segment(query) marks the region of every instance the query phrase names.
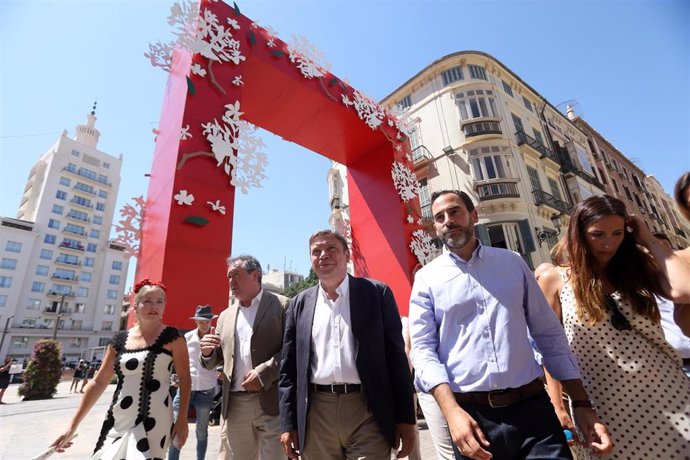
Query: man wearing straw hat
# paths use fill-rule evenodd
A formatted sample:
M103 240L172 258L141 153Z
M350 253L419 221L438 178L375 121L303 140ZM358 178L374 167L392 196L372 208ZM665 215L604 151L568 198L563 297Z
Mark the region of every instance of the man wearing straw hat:
M207 448L208 428L212 403L215 395L217 378L215 370L205 369L201 364L201 355L200 342L203 337L211 331L211 321L219 316L213 314L211 305L198 305L194 316L190 317L196 323L197 328L185 334L189 356L189 363L192 388L190 403L195 407L196 415L196 443L197 460L204 460ZM168 460L179 460L180 450L173 444L169 447ZM173 400L173 407L176 419L179 410L180 402L180 391Z

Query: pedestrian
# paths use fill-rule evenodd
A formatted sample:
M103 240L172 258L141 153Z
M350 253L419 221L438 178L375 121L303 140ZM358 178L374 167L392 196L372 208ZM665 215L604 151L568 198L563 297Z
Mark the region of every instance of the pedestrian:
M389 460L393 449L402 444L397 458L406 457L413 448L415 416L412 381L404 346L399 312L390 288L380 281L347 275L347 266L350 256L347 240L336 232L325 230L314 233L309 240L312 269L320 281L317 286L302 291L289 302L280 373L280 407L282 434L281 439L286 455L292 459L312 460L353 458Z
M569 348L563 329L544 298L531 272L520 255L509 250L485 246L475 238L474 227L478 220L478 214L468 194L455 190L443 190L431 196L433 227L444 244L443 253L416 272L411 296L409 319L416 382L420 389L433 395L447 421L457 459L512 459L535 458L572 459L564 434L544 387L542 366L537 362L530 341L531 337L541 353L544 365L555 377L561 380L576 406L575 417L585 430L587 444L601 453L607 453L612 446L606 430L588 403L588 397L582 385L576 360Z
M6 390L9 385L10 381L10 369L12 365L12 358L6 356L4 363L0 368L0 404L7 404L2 401L4 395Z
M605 195L588 198L575 205L565 237L559 245L555 260L555 266L541 276L538 282L554 310L562 320L570 346L581 364L583 379L593 407L610 430L616 446L608 458L621 460L630 458L687 459L690 428L690 382L683 373L680 357L664 338L655 295L677 300L667 294L667 284L651 257L636 244L636 233L643 227L648 234L646 225L633 225L621 200ZM571 425L556 382L552 382L548 376L554 405L567 425ZM575 424L584 434L588 429L575 418ZM588 459L587 453L579 453L577 458Z
M162 321L166 300L165 287L160 283L144 279L134 286L134 308L137 322L130 330L118 332L106 350L103 362L91 385L87 386L76 413L65 431L53 443L61 453L72 444L71 440L80 423L108 386L113 376L117 376L117 384L112 403L107 412L92 458L100 460L121 459L136 460L164 458L171 441L181 447L185 443L188 433L187 417L190 389L190 382L187 346L177 329L165 325ZM181 400L178 420L173 424L172 402L168 390L168 384L173 364L179 377Z
M82 358L78 363L74 370L73 379L71 384L69 393L76 393L78 390L79 384L84 377L85 373L85 362Z
M79 392L84 394L84 387L88 384L89 380L93 378L95 374L96 368L95 363L86 363L83 372L83 376L81 388Z
M196 454L197 460L203 460L206 454L208 439L208 428L213 398L215 394L216 382L216 371L203 368L201 363L200 342L203 337L210 332L212 320L218 318L213 314L211 305L197 305L194 316L189 319L193 319L197 327L193 330L186 333L184 337L186 342L189 356L189 365L191 380L191 391L190 404L194 406L196 415ZM168 460L178 460L180 456L180 449L174 445L170 445L168 456ZM174 419L178 417L181 400L181 395L178 391L173 400Z
M262 289L262 270L259 261L253 256L243 255L227 259L228 268L227 273L232 299L228 308L221 313L217 325L217 330L203 336L201 340L201 362L206 369L214 372L217 366L222 365L225 378L223 382L221 438L219 460L279 459L283 455L280 443L280 420L278 416L278 373L284 326L286 298Z

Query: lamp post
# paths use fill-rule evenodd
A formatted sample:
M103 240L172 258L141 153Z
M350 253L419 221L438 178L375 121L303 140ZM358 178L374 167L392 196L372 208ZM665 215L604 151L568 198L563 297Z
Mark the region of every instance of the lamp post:
M10 320L15 316L11 315L13 316L9 316L6 320L5 326L2 334L2 338L0 340L0 352L2 349L2 347L4 343L5 337L7 333L8 327Z
M60 305L59 303L53 334L53 340L55 340L57 336L58 327L60 318L61 318L61 314L64 303L64 301L66 294L63 293L61 296Z

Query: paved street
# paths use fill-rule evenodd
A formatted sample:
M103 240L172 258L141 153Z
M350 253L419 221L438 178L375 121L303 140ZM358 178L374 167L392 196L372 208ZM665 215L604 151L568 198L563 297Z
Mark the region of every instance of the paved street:
M27 460L45 450L66 427L79 402L81 394L68 394L70 381L63 381L59 384L57 394L53 399L23 402L17 394L18 384L11 384L2 399L9 404L0 405L0 460ZM111 385L79 426L79 435L75 440L73 447L63 454L56 454L53 459L89 459L100 431L104 416L110 403L115 386ZM423 460L431 460L435 458L430 435L421 423L420 442ZM220 432L219 427L213 426L209 428L209 447L206 458L216 459L218 449ZM190 424L190 435L187 445L182 451L181 458L185 460L195 460L195 452L193 447L195 443L194 427Z

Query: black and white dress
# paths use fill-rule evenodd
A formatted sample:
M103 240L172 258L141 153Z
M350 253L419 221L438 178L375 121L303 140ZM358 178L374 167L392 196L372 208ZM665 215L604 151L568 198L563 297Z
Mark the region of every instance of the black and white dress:
M172 368L172 353L163 346L174 341L180 336L178 330L172 327L166 327L151 347L130 350L125 347L129 331L120 331L114 338L111 344L116 351L115 368L117 379L117 386L99 437L92 460L149 459L164 459L169 445L173 422L172 402L170 397L168 385Z
M563 269L558 269L565 284L560 293L564 329L572 350L579 362L583 384L600 418L609 430L615 448L606 459L627 460L690 460L690 381L683 372L680 357L664 338L660 325L634 312L630 304L616 292L612 296L621 312L630 322L632 329L620 331L615 329L608 318L590 327L577 316L574 292ZM578 460L594 459L583 449L578 447L577 456Z

